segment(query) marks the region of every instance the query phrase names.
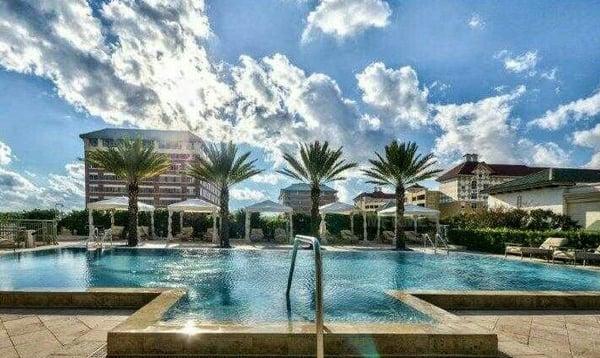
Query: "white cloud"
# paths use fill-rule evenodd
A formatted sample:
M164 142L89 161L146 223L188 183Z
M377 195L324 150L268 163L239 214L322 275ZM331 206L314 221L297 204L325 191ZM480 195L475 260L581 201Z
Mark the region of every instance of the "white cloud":
M519 141L519 148L523 153L528 154L523 159L524 162L530 165L537 166L566 167L571 165L570 153L561 148L559 145L553 142L547 142L534 144L529 140L523 139Z
M596 124L593 128L587 130L575 131L573 134L572 139L573 143L579 146L590 148L592 148L594 151L590 160L585 166L589 168L600 169L600 124Z
M586 98L579 99L566 104L561 105L554 110L549 110L542 116L532 121L531 124L544 129L555 130L560 128L567 124L570 121L576 121L589 118L598 115L600 112L600 92L596 92L596 93Z
M245 187L243 188L234 188L230 190L230 194L232 199L243 201L258 201L267 200L267 195L263 192Z
M503 61L505 69L510 72L517 73L527 72L531 76L535 75L535 68L537 64L538 60L537 51L528 51L520 55L514 56L507 50L503 50L498 52L494 57Z
M481 29L485 28L486 23L485 22L480 16L479 14L475 13L473 13L468 22L468 26L473 29Z
M518 162L520 156L516 148L517 142L517 129L512 122L511 113L513 102L527 91L523 85L509 93L487 98L474 102L460 104L438 105L433 120L441 129L442 133L435 141L433 152L445 163L451 162L465 153L479 153L483 160L497 163Z
M540 75L541 77L550 81L554 81L557 80L557 76L558 68L555 67L550 70L542 72Z
M411 66L405 66L398 69L387 68L382 62L377 62L369 65L360 73L356 75L358 82L358 86L362 92L362 100L381 112L384 116L392 119L392 123L397 124L406 124L414 128L427 124L429 114L428 101L428 88L419 88L419 82L416 71Z
M308 74L292 64L286 56L278 54L257 61L247 56L241 56L239 66L233 67L232 72L235 90L238 96L236 115L238 122L236 126L236 139L264 149L269 153L276 166L281 163L281 151L295 148L298 142L327 139L333 146L344 146L349 156L365 157L364 144L374 139L366 135L355 135L360 129L362 116L355 102L343 96L339 87L335 81L326 75L318 73Z
M12 151L10 147L4 143L0 141L0 165L7 165L11 163L13 155L12 156Z
M120 0L103 3L95 15L86 0L58 1L30 1L0 1L0 65L9 70L37 75L52 80L60 96L75 106L112 124L130 123L142 127L175 128L188 128L212 134L216 139L228 134L230 125L225 119L229 103L233 98L233 92L221 79L218 67L211 64L203 44L211 37L203 2L189 0L169 1L163 0L140 2Z
M273 185L277 185L281 182L288 180L280 174L276 173L260 173L250 178L251 181L258 183Z
M391 10L387 2L380 0L321 0L318 6L307 16L307 25L302 35L302 41L307 42L319 31L325 34L330 35L340 40L353 36L370 28L383 28L389 24L389 18L391 14Z

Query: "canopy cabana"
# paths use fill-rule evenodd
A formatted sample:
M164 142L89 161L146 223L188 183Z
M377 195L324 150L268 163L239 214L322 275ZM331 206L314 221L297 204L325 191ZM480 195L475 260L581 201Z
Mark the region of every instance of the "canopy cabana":
M172 216L173 212L179 212L180 225L180 229L183 228L183 215L185 212L202 213L212 214L213 220L213 233L212 242L216 244L218 239L217 230L217 217L219 209L217 205L208 202L201 199L188 199L184 201L171 204L167 206L168 212L168 240L172 240Z
M413 219L414 226L415 232L417 229L417 221L419 217L425 217L434 220L439 232L439 224L440 210L432 209L415 205L409 204L404 204L404 216L409 217ZM377 216L377 237L379 237L380 227L381 221L381 217L394 217L395 220L397 220L396 215L396 208L395 204L387 208L378 211Z
M122 197L115 197L99 201L88 203L87 207L88 211L89 235L89 239L93 240L94 229L93 220L93 211L110 211L111 219L111 229L114 225L114 211L127 211L129 208L129 199L126 197L120 196ZM154 206L138 201L138 212L150 212L151 216L151 237L154 238ZM139 230L138 232L138 240L139 238Z
M265 200L265 201L253 204L245 208L245 239L247 242L250 238L250 231L251 227L250 222L250 214L256 212L260 212L281 213L288 214L289 228L290 242L294 241L293 240L293 216L292 218L293 210L291 207L280 204L270 200Z
M354 215L352 215L360 210L353 205L341 202L334 202L319 207L319 211L322 218L321 223L319 229L321 235L325 234L326 229L326 225L325 218L327 214L332 214L349 215L351 220L350 223L350 230L354 235ZM366 242L367 239L366 220L366 214L367 213L363 212L363 238Z

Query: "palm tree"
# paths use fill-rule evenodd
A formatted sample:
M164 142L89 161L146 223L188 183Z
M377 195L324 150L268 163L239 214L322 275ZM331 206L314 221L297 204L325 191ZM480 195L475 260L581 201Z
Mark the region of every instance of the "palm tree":
M171 162L167 154L157 153L153 146L146 145L143 140L139 138L134 140L126 138L119 141L117 145L106 150L94 150L89 153L87 159L89 165L100 168L106 171L114 173L116 177L127 182L128 198L128 246L137 246L138 241L137 237L138 215L138 202L139 186L142 181L158 176L166 172L170 168Z
M215 184L220 189L220 215L221 219L220 238L220 246L226 248L230 248L229 239L229 193L230 187L251 177L263 171L255 168L255 164L256 160L248 160L251 153L247 152L238 157L238 146L230 142L226 144L222 142L220 145L203 143L202 148L204 155L196 155L189 169L189 175L203 181Z
M395 188L396 211L395 232L396 249L401 250L405 249L405 245L403 225L405 190L406 187L417 182L431 178L442 170L436 169L432 169L436 162L432 153L423 156L417 153L418 146L414 142L403 143L399 143L395 140L390 144L385 147L385 158L375 151L376 159L369 160L372 167L368 169L364 169L363 173L371 178L366 182L378 185L387 185Z
M319 216L319 202L321 191L321 185L331 182L345 179L342 175L343 172L356 166L357 164L352 162L348 162L342 158L342 147L335 149L330 149L327 140L322 144L318 141L311 143L304 143L300 145L300 159L288 153L284 153L284 159L288 163L288 167L277 171L279 173L310 185L311 205L311 231L314 236L318 238Z

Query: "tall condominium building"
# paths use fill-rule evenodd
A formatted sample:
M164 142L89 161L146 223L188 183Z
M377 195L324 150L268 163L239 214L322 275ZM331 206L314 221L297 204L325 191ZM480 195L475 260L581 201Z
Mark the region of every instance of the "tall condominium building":
M384 193L380 187L375 187L373 192L363 192L357 195L353 200L356 207L363 211L370 212L374 212L384 208L388 204L395 201L395 194L391 193Z
M279 200L284 205L292 207L295 212L306 213L310 213L311 206L310 185L303 183L296 183L280 190ZM321 193L319 203L320 206L337 201L337 191L325 185L320 186Z
M531 167L523 165L499 164L491 164L479 161L477 154L466 154L464 162L449 170L436 179L440 183L439 190L441 192L440 201L440 210L442 216L450 216L456 213L484 208L487 207L487 201L488 197L487 190L491 186L500 184L517 178L538 172L544 169L539 167Z
M193 159L194 154L200 153L200 146L202 139L188 131L149 130L108 128L80 135L84 143L84 151L86 160L85 169L85 193L86 207L88 203L113 197L127 195L126 183L116 178L115 174L90 166L87 162L88 153L92 150L104 150L114 146L121 140L125 138L135 139L140 138L148 145L153 145L157 152L164 153L170 157L172 164L168 172L153 179L140 183L139 201L163 208L172 203L192 198L201 198L217 205L219 200L218 189L215 185L199 181L185 174L188 165Z

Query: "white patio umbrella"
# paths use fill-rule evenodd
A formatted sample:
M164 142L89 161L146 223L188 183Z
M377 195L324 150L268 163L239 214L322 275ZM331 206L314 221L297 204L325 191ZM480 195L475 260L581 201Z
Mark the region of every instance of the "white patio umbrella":
M88 211L89 235L89 239L93 240L94 225L93 224L93 211L110 211L111 217L111 229L114 225L114 211L127 211L129 207L129 198L122 196L120 197L115 197L99 201L88 203L87 207ZM151 235L154 239L154 206L138 201L138 212L151 212ZM138 240L139 238L139 230L138 232Z
M332 214L349 215L351 220L351 232L354 233L354 221L353 214L359 211L359 209L353 205L342 202L334 202L319 207L319 211L321 214L322 220L319 229L321 236L326 232L326 223L325 219L327 214ZM364 240L367 240L366 235L366 217L363 212L364 227L363 234Z
M211 203L201 199L188 199L181 202L171 204L167 206L168 212L168 240L172 240L172 216L173 212L180 212L180 228L183 228L183 216L184 212L191 212L212 214L213 220L213 233L212 242L216 244L218 239L217 230L217 219L219 208L217 205Z
M281 213L288 214L289 228L290 242L294 241L293 240L293 210L291 207L280 204L270 200L266 200L261 202L250 205L244 208L246 213L245 218L245 239L247 242L250 238L250 214L254 212L260 212Z
M436 224L437 231L439 232L439 223L440 211L435 209L428 208L410 204L404 204L404 216L409 217L413 219L414 226L415 232L417 229L417 219L420 217L425 217L434 220ZM396 209L395 204L391 206L382 210L378 211L377 216L377 238L379 238L381 219L381 217L394 217L397 221L396 214Z

